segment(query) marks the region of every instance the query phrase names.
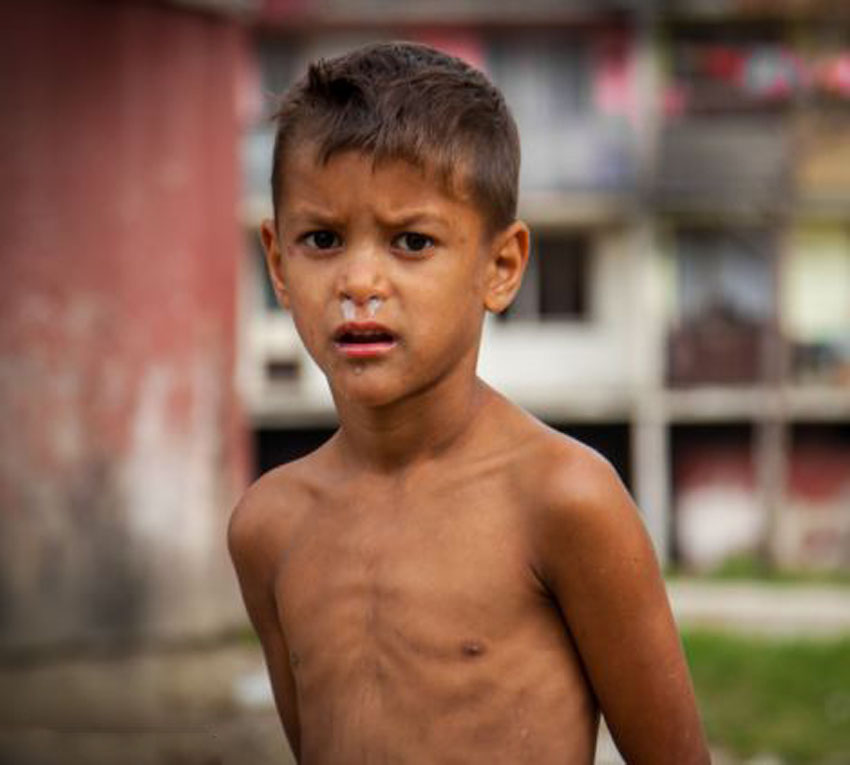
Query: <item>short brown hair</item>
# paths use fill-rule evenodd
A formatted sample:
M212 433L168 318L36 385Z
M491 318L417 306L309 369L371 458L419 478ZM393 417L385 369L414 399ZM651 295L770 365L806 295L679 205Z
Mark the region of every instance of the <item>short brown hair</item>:
M396 42L369 45L343 55L311 64L307 73L284 96L274 117L277 124L271 181L275 217L283 194L283 166L287 152L299 141L316 144L318 161L324 164L337 152L354 149L371 154L375 162L401 158L427 170L434 170L447 188L463 180L491 233L508 225L515 220L520 154L516 124L499 90L479 71L459 59L418 43Z

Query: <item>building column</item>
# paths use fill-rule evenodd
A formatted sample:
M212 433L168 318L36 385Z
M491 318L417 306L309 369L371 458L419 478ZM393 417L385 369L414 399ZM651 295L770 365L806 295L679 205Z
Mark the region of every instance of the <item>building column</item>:
M670 533L671 483L669 431L668 424L660 414L658 407L649 402L644 406L639 406L632 427L632 459L636 501L641 509L647 529L653 541L660 564L664 566L669 562L671 544Z

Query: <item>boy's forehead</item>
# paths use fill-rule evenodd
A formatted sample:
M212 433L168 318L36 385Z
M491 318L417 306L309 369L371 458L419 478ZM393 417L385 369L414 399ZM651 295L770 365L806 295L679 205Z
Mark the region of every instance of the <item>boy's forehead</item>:
M444 168L435 161L415 161L403 156L381 156L359 149L342 149L325 155L317 145L305 142L289 152L282 169L282 201L289 204L315 197L345 195L346 189L358 184L366 184L370 193L378 195L383 191L392 191L391 199L406 203L413 201L420 197L443 198L449 201L469 205L474 204L467 177L462 167Z

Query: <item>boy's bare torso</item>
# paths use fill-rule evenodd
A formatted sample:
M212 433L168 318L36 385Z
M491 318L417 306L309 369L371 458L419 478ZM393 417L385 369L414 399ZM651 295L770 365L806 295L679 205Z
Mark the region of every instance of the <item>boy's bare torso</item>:
M304 763L586 763L592 761L598 718L596 704L565 621L535 567L540 530L534 527L547 451L587 450L550 432L502 401L493 401L490 414L463 444L399 473L359 474L346 468L333 441L311 457L266 476L263 487L266 518L263 544L279 551L274 564L273 589L281 631L285 637L297 711L300 757Z

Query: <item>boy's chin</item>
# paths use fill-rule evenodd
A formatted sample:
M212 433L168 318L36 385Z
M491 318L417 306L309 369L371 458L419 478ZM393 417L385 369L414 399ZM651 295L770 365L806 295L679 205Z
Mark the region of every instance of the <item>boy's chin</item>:
M339 403L353 404L369 408L378 408L392 404L404 397L405 392L397 380L389 380L384 370L363 365L359 370L355 366L335 374L334 379L329 379L334 399Z

